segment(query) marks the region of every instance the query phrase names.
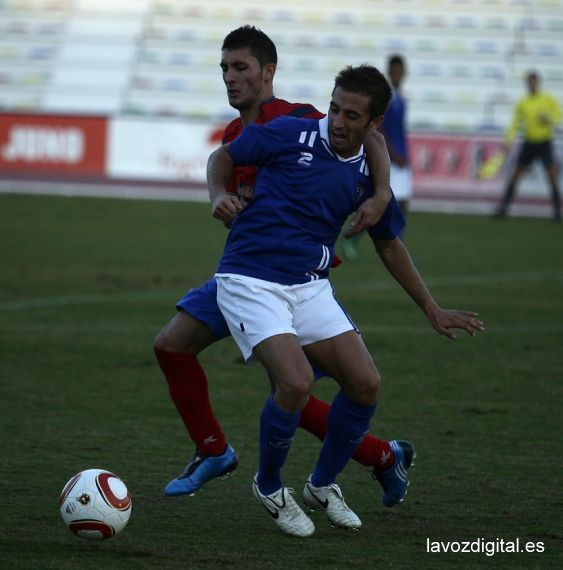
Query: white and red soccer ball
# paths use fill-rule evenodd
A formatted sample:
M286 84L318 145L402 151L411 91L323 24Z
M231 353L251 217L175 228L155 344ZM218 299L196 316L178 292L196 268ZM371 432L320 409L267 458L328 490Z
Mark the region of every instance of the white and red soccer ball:
M111 538L120 532L126 525L130 517L132 505L131 497L125 484L121 479L109 471L98 469L90 469L81 472L72 477L65 486L60 497L60 511L64 522L74 534L82 538L94 540L101 540Z

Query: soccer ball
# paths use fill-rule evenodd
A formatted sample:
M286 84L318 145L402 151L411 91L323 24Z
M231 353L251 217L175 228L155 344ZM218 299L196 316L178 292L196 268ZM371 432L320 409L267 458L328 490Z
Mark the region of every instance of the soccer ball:
M82 538L93 540L101 540L111 538L120 532L126 525L130 517L132 506L131 497L125 484L121 479L109 471L98 469L90 469L81 472L72 477L64 487L60 497L60 511L64 522L73 533Z

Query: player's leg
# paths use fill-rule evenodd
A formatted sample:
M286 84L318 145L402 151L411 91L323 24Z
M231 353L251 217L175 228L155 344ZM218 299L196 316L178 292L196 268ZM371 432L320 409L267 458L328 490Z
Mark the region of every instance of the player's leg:
M555 221L561 221L561 200L558 179L558 172L557 165L553 156L552 147L551 142L547 142L542 152L541 159L549 181L552 196L553 210L553 217Z
M304 489L304 501L310 506L322 508L333 524L349 528L358 528L362 523L346 504L335 479L348 462L369 429L369 422L374 413L379 381L379 376L367 351L358 351L359 345L347 339L359 338L355 326L335 299L331 284L326 280L303 285L301 290L297 291L298 301L293 317L293 323L298 333L300 341L309 360L338 381L342 375L338 368L338 363L345 348L337 345L350 344L352 351L349 356L356 364L355 380L338 393L331 406L327 419L327 431L316 466ZM337 349L336 354L328 355L332 348Z
M509 207L514 197L518 181L525 172L525 167L518 165L516 165L505 187L501 202L495 214L496 217L501 218L506 216Z
M179 313L164 327L155 340L154 348L157 359L167 381L171 398L192 440L196 445L196 452L182 474L167 485L164 492L170 496L192 494L201 488L210 479L232 473L237 465L237 459L233 449L229 446L210 402L206 375L197 357L202 350L217 340L229 334L228 329L217 305L215 285L213 281L198 289L191 290L178 304ZM196 318L187 312L193 312Z
M416 459L416 451L414 445L409 441L399 439L390 441L383 440L368 432L351 458L357 462L369 468L373 479L380 484L384 492L383 496L384 504L389 507L395 506L404 500L405 492L408 485L408 475L407 470L414 466ZM299 426L323 441L326 435L330 404L311 395L301 413Z
M374 475L384 488L383 501L389 507L401 501L404 497L408 483L403 476L399 477L395 471L406 469L413 463L414 451L413 445L405 441L387 443L370 436L364 438L356 449L350 443L354 438L349 434L341 436L348 427L338 428L340 410L351 412L354 407L359 407L354 413L356 418L368 418L367 423L358 426L359 433L367 433L379 382L379 374L355 327L336 300L330 284L326 282L325 291L315 301L308 304L306 313L297 312L294 317L294 322L307 355L316 366L325 369L325 364L330 367L326 372L340 382L344 392L334 401L338 403L335 413L334 403L329 412L337 417L326 415L327 432L334 431L332 438L336 441L342 436L343 442L341 460L326 456L327 471L323 478L325 482L335 478L341 463L347 463L347 453L351 450L363 463L374 467ZM323 333L323 326L328 338L322 341L317 340ZM322 423L321 414L318 412L318 422ZM345 384L351 377L353 385ZM352 364L358 368L348 370ZM341 454L336 444L336 453ZM346 334L339 334L343 329ZM337 468L330 474L330 469Z
M313 362L322 363L323 368L340 384L341 390L334 399L327 418L327 434L324 441L329 443L322 448L334 449L334 457L327 456L323 461L323 451L313 482L324 485L332 483L351 457L369 429L369 423L375 411L375 406L380 380L379 373L355 329L331 338L304 346L304 351Z
M534 147L528 143L524 143L519 153L516 164L511 174L505 187L501 201L495 213L495 217L502 218L507 214L509 207L514 198L518 182L534 158Z
M253 483L254 496L275 519L277 524L283 531L293 535L303 537L310 536L315 530L312 522L297 504L282 481L281 470L285 462L299 422L300 409L313 385L313 372L295 336L291 334L282 334L267 339L255 347L254 355L267 369L274 386L274 393L269 396L260 415L260 450L259 467Z
M315 362L320 363L340 384L342 389L338 392L332 403L327 420L327 433L315 469L304 487L304 502L312 508L319 507L324 510L333 524L347 528L360 528L361 521L346 504L336 481L337 476L345 467L368 431L371 418L375 412L375 404L380 380L378 372L362 343L358 343L360 337L354 329L331 338L305 346L306 354ZM344 362L343 357L350 360Z
M281 470L285 462L298 425L301 410L313 385L314 378L312 369L299 344L292 325L291 300L282 286L264 281L239 277L218 277L218 301L234 338L246 361L253 355L265 367L273 384L273 393L268 396L260 417L259 456L259 468L253 483L254 496L270 514L280 529L289 534L302 537L309 536L315 531L313 523L296 503L289 491L283 484Z
M378 473L384 471L393 465L395 458L389 441L381 439L369 432L362 441L352 457L357 462L361 465L368 467L374 473ZM323 441L326 435L328 416L330 409L330 403L310 395L300 417L299 427ZM412 444L406 442L408 446L412 447Z
M266 339L254 348L254 355L268 371L275 387L275 393L268 398L261 415L260 444L260 461L257 479L259 488L263 494L267 495L277 490L282 486L281 471L298 425L301 410L313 386L313 375L311 367L304 354L294 334L281 334Z
M557 169L554 163L548 168L548 176L550 184L552 196L553 208L553 217L555 221L561 221L561 199L559 186L557 176Z
M213 411L209 398L207 377L197 357L200 351L214 342L215 338L211 330L204 324L183 311L179 311L155 339L154 348L158 361L167 381L171 398L191 438L196 444L199 455L218 455L224 452L227 444L223 433Z

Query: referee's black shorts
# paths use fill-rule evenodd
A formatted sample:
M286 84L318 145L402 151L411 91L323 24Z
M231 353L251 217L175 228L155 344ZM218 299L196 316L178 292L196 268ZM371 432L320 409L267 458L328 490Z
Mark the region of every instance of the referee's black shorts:
M551 140L550 140L539 143L533 143L525 141L522 145L518 157L517 162L519 166L526 167L530 165L534 160L539 159L543 163L545 167L549 167L554 163L554 159Z

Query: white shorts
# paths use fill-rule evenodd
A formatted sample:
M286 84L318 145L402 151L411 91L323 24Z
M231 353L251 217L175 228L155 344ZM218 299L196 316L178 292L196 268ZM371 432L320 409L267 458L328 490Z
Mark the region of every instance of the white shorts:
M216 278L217 284L217 301L232 334L246 361L252 356L253 348L266 339L279 334L289 333L297 336L301 346L330 338L351 330L358 330L350 318L335 298L331 284L326 278L298 285L283 285L246 276L229 274L217 274Z
M390 182L393 193L397 201L411 199L412 195L412 170L408 167L398 167L397 165L391 164L390 173Z

